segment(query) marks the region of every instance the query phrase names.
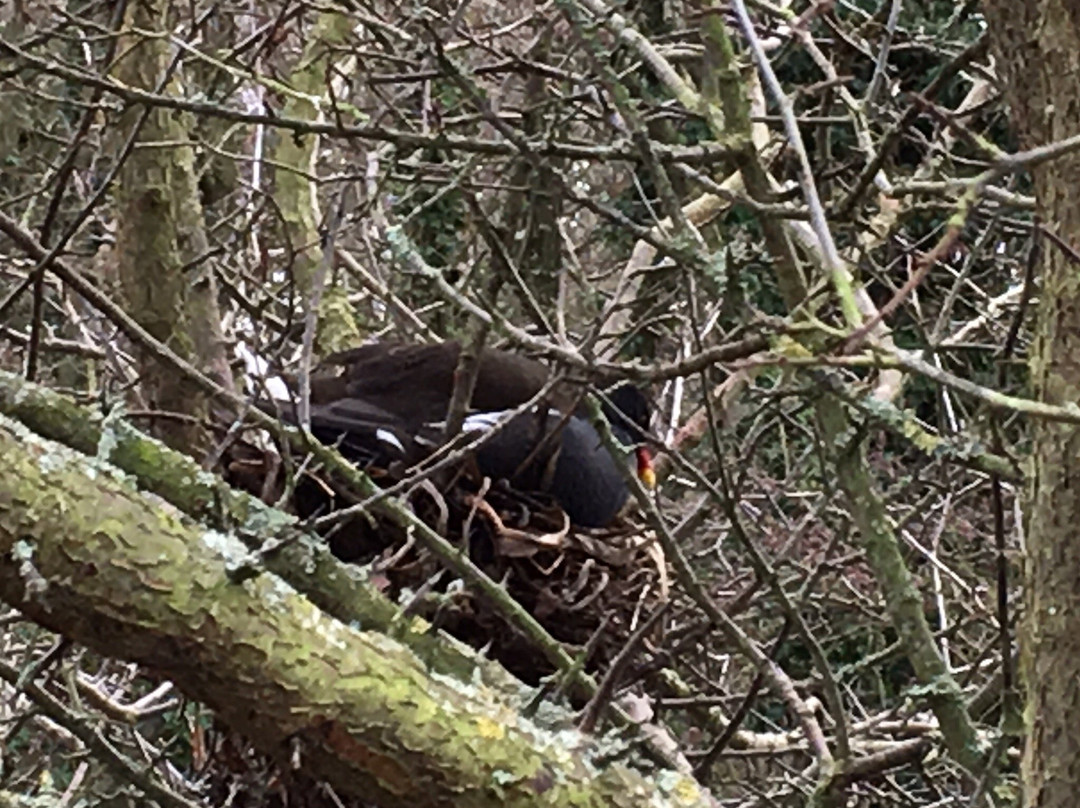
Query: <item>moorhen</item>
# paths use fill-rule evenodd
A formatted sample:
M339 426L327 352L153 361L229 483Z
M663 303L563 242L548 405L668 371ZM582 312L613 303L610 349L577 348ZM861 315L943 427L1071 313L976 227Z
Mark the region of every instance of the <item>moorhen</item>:
M461 347L455 340L436 344L372 343L327 357L311 377L310 432L323 443L336 444L345 457L361 465L386 469L395 464L414 465L427 457L441 442ZM554 385L541 402L513 417L475 451L477 467L484 476L507 480L520 489L550 492L576 526L606 527L624 507L629 493L620 471L580 404L573 385L562 383ZM487 431L542 391L551 374L544 364L508 351L486 348L480 353L478 374L462 431L470 433ZM649 448L643 445L650 415L649 403L640 389L626 382L609 391L602 407L616 437L624 444L635 444L638 477L651 488L655 481ZM282 414L294 422L292 412Z

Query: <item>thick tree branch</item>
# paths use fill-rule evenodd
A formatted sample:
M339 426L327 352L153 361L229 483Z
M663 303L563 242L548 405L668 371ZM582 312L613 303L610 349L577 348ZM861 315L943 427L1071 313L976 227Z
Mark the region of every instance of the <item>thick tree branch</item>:
M710 805L712 801L689 777L673 773L648 780L622 764L602 764L597 755L612 751L571 730L549 731L523 716L488 690L433 676L407 648L382 634L351 628L331 618L277 576L266 573L238 582L229 572L248 555L245 546L234 537L190 521L169 506L140 493L111 467L36 436L16 421L0 419L0 454L7 470L0 491L0 596L42 624L98 650L155 668L192 696L212 706L221 718L266 753L293 760L343 794L376 800L380 806L429 806Z

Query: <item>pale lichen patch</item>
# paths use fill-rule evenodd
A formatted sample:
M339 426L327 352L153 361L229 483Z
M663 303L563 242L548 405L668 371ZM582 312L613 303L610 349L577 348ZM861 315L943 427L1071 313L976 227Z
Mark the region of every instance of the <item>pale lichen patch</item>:
M200 535L201 543L216 556L228 563L239 564L248 556L248 548L233 535L212 529L205 529Z
M96 452L96 459L100 462L106 463L110 461L114 452L121 441L117 430L123 426L122 417L123 409L119 406L114 406L101 422L101 429Z

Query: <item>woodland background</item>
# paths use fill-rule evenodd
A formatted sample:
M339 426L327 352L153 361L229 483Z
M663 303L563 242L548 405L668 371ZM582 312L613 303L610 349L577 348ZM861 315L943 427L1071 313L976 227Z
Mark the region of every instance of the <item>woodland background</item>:
M1077 494L1080 189L1077 15L1066 2L551 0L547 2L220 2L20 0L0 6L0 596L0 805L726 805L1073 805L1080 768ZM618 529L597 536L521 528L517 549L471 559L459 551L460 524L430 511L453 496L417 485L382 497L368 478L251 407L282 372L303 379L326 354L382 336L505 346L540 357L582 382L632 378L652 394L662 483ZM358 566L336 560L318 526L289 517L291 484L311 474L367 508L387 546Z

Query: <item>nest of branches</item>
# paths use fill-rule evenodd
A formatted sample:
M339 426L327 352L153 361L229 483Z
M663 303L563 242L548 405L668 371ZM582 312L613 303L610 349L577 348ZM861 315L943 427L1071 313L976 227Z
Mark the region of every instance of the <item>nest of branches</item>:
M535 684L555 670L542 651L510 625L504 611L513 600L538 620L554 639L582 653L586 670L604 670L645 616L666 600L669 589L664 557L652 533L626 508L613 525L600 529L577 528L548 494L514 489L508 482L482 477L470 456L439 474L391 474L375 467L364 470L382 486L386 496L395 495L434 531L460 549L470 563L503 587L506 600L493 600L461 583L412 531L377 513L377 501L359 501L330 475L310 467L305 458L293 457L287 465L276 455L246 443L231 450L226 475L237 486L275 502L288 487L290 507L323 537L337 558L364 566L377 586L412 615L418 615L497 660L523 681ZM285 466L302 469L293 485L287 485Z

